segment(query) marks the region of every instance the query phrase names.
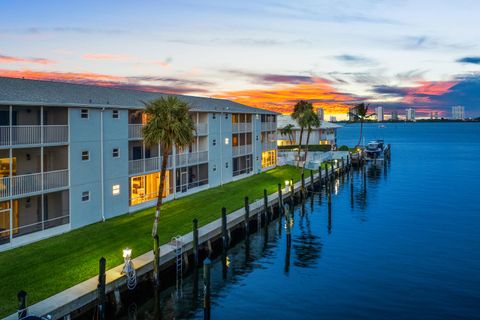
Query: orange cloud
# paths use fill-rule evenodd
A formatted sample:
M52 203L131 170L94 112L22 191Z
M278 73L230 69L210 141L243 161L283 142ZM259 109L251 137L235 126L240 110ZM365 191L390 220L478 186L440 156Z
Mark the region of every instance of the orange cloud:
M55 63L54 61L43 58L25 58L9 56L4 55L0 55L0 63L28 63L46 65Z
M217 97L231 100L248 105L283 113L290 113L293 109L294 104L300 100L307 100L313 103L315 107L320 107L324 108L326 113L333 114L346 114L348 110L348 104L356 100L353 96L339 92L331 86L330 82L324 79L314 77L312 82L303 82L296 84L281 85L266 89L256 89L234 91L226 92L215 96Z
M85 54L84 53L83 58L89 60L109 61L127 61L132 59L132 57L125 55L107 54L99 53L97 54L91 53L89 54Z
M82 82L86 81L93 82L97 81L101 82L108 81L122 81L127 80L123 77L113 76L109 75L93 73L52 72L37 71L29 70L14 70L0 69L0 76L6 77L21 78L25 78L37 80L53 80L57 81L78 82Z

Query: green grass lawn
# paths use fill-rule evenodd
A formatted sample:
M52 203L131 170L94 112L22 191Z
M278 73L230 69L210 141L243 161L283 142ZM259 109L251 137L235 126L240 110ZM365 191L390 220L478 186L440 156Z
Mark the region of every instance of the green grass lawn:
M131 247L135 257L152 250L152 239L151 234L154 212L153 207L138 212L107 220L106 222L93 224L71 232L8 251L0 253L0 276L2 283L0 294L0 318L16 311L17 303L16 295L19 290L27 290L30 305L92 277L98 275L98 260L103 256L107 261L107 270L123 263L122 248ZM173 236L185 234L191 231L193 218L198 218L200 227L221 217L221 207L226 206L228 214L244 206L244 197L248 196L251 201L262 198L264 188L270 194L277 191L277 184L291 178L298 182L301 175L301 170L288 166L283 166L244 179L207 190L176 200L167 202L162 209L159 226L160 243L167 243ZM304 176L308 178L310 173L307 169Z

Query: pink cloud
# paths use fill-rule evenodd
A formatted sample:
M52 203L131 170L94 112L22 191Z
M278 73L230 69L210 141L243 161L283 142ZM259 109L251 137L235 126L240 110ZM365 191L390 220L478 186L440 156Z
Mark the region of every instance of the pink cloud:
M51 60L43 58L25 58L9 56L4 55L0 55L0 63L25 63L38 64L43 65L54 64L55 62Z
M127 61L132 59L132 57L127 55L108 54L98 53L97 54L93 53L88 53L90 54L84 54L83 57L84 59L89 60L109 61Z

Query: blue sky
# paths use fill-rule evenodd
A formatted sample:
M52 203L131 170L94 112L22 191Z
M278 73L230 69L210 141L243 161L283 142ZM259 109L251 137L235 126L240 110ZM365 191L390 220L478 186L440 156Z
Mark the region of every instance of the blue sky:
M366 101L392 109L417 108L423 115L434 109L449 117L451 105L465 105L468 116L480 116L480 51L478 40L480 1L399 1L395 0L321 1L302 1L282 1L0 1L0 75L88 83L129 88L229 98L249 104L284 112L288 112L295 101L302 98L309 99L332 114L343 114L348 105L360 101Z

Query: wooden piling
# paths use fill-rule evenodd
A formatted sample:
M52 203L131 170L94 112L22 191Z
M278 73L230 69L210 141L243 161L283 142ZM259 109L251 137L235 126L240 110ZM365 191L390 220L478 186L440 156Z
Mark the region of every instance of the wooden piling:
M266 189L264 189L264 206L265 222L265 226L267 226L270 220L270 217L268 205L268 194Z
M244 217L245 228L246 236L250 235L249 234L249 227L250 215L249 200L248 196L245 196L244 201L244 206L245 210Z
M106 269L106 260L103 256L99 261L99 269L98 284L97 288L98 310L98 319L103 320L105 319L106 299L106 273L105 275Z
M21 319L27 316L28 312L27 307L27 302L26 298L27 296L27 292L23 290L22 290L17 293L18 305L18 309L17 316L18 314L18 319Z
M305 188L305 176L303 172L301 175L301 190L300 195L301 193L301 199L303 200L305 196L306 189Z
M223 243L223 247L225 250L228 246L228 238L227 225L226 208L224 207L222 207L221 219L222 221L222 231Z
M194 218L192 222L193 236L193 246L194 264L195 269L198 265L199 261L199 254L198 245L199 241L198 226L198 219Z
M315 190L314 185L314 177L313 170L310 170L310 187L313 192Z
M291 199L291 204L294 204L295 202L295 190L293 177L290 181L291 189L291 196L290 201Z
M279 217L281 217L281 215L283 212L283 202L282 187L281 183L278 183L278 207Z
M210 305L211 283L210 285L211 277L210 271L211 267L211 260L207 257L204 261L203 265L204 265L203 271L204 289L204 319L208 320L209 318L210 320Z

